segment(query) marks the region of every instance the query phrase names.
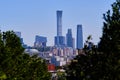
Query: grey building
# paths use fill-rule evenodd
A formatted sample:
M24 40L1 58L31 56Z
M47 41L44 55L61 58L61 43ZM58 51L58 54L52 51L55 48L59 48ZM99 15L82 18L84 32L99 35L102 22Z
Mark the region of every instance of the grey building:
M75 38L72 38L73 45L73 49L75 49Z

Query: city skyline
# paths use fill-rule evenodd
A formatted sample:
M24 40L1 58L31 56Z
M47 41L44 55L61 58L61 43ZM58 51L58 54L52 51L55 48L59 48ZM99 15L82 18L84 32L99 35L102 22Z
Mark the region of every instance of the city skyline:
M110 3L111 4L116 0L103 1L105 0L95 1L97 0L89 1L85 0L81 1L80 0L72 1L56 0L58 1L52 0L46 0L42 1L36 0L37 1L29 0L19 0L21 1L13 0L8 1L4 0L1 0L0 3L0 8L1 12L0 17L0 29L3 31L12 30L16 31L20 31L21 33L22 38L24 38L24 43L29 45L32 46L34 45L34 39L35 35L46 36L48 40L47 45L53 46L54 44L54 35L55 37L57 33L56 28L56 11L58 10L62 10L63 12L63 20L62 18L63 28L62 35L65 36L68 28L71 28L73 33L73 36L75 39L76 42L76 28L77 24L82 24L83 26L83 42L85 41L88 35L92 35L93 37L93 42L96 43L99 41L99 37L101 36L102 32L103 21L105 21L102 19L103 15L101 14L106 13L107 9L111 9Z

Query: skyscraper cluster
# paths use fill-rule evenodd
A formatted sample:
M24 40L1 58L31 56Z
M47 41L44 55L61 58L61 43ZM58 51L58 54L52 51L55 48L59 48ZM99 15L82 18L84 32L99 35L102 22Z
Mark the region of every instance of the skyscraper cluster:
M56 12L57 16L57 36L55 36L55 40L54 43L55 41L55 46L60 47L64 47L65 46L73 48L75 48L75 40L72 36L72 29L68 29L68 31L66 35L66 41L65 42L65 37L63 36L62 35L62 11L57 10L59 11ZM83 47L83 38L82 29L82 25L77 25L77 32L76 45L77 50L78 49L82 49Z
M54 39L54 41L55 45L53 46L46 46L47 41L47 37L36 35L35 38L34 47L26 49L25 52L31 55L31 56L35 54L33 53L37 53L39 57L40 57L48 61L48 63L49 63L56 66L63 66L70 62L71 60L75 58L76 55L78 55L78 51L75 48L75 38L73 38L72 31L73 30L69 28L67 31L66 36L65 38L62 34L62 11L58 11L56 12L57 18L57 33ZM77 29L76 33L77 31L76 40L76 48L78 49L82 49L83 47L83 38L82 29L82 25L78 24L80 25L77 25ZM16 35L21 38L21 33L19 32L17 32Z
M72 29L69 28L66 34L66 36L65 38L62 34L62 15L63 11L59 10L57 12L56 10L57 24L57 34L54 39L54 46L57 47L61 48L65 47L69 47L75 49L75 38L73 38L72 33ZM82 49L83 47L83 37L82 26L80 23L78 26L77 24L77 28L76 43L76 48L78 49ZM46 47L47 39L47 37L36 35L35 38L34 47ZM19 38L20 36L21 42L23 45L23 38L21 38L21 32L16 32L16 34Z

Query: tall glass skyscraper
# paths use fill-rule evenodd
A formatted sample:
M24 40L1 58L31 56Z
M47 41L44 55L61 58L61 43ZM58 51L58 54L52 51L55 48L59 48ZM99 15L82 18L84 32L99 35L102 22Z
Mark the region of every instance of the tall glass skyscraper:
M67 47L72 47L73 49L73 41L72 34L72 30L70 29L68 29L68 31L66 35L66 39Z
M62 36L62 11L57 11L57 36Z
M77 49L82 49L83 47L83 34L82 29L82 25L77 25L77 37L76 41L77 39L76 46Z
M58 11L56 12L57 18L57 36L55 36L55 40L54 43L55 41L55 46L59 47L64 46L65 46L65 38L66 37L62 36L62 11Z

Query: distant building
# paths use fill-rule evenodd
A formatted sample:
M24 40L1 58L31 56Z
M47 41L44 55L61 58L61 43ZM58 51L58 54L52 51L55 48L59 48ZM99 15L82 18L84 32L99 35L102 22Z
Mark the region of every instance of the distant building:
M34 47L46 47L47 39L46 37L36 35L34 45Z
M72 30L70 29L68 29L68 31L66 35L66 43L67 47L72 47L73 49L73 41L72 34Z
M20 38L21 38L21 32L15 32L16 35Z
M75 49L75 38L72 38L73 45L73 49Z
M66 60L65 59L67 58L58 56L52 56L51 59L51 63L55 65L56 66L62 66L66 64Z
M76 48L78 49L82 49L83 47L83 34L82 29L82 25L77 25L77 37L76 41L77 39L76 44Z
M47 65L48 69L48 72L55 72L55 65L53 64L49 64Z
M62 11L57 11L57 36L62 36Z
M56 12L57 16L57 37L56 35L54 40L55 46L60 47L65 46L65 38L66 37L62 36L62 11L58 11Z
M23 51L31 56L36 55L34 54L39 54L39 51L36 49L25 49L25 51Z
M63 36L55 36L55 46L60 47L65 46L65 37Z
M20 39L22 45L24 45L23 38L21 38L21 32L16 31L15 33Z

